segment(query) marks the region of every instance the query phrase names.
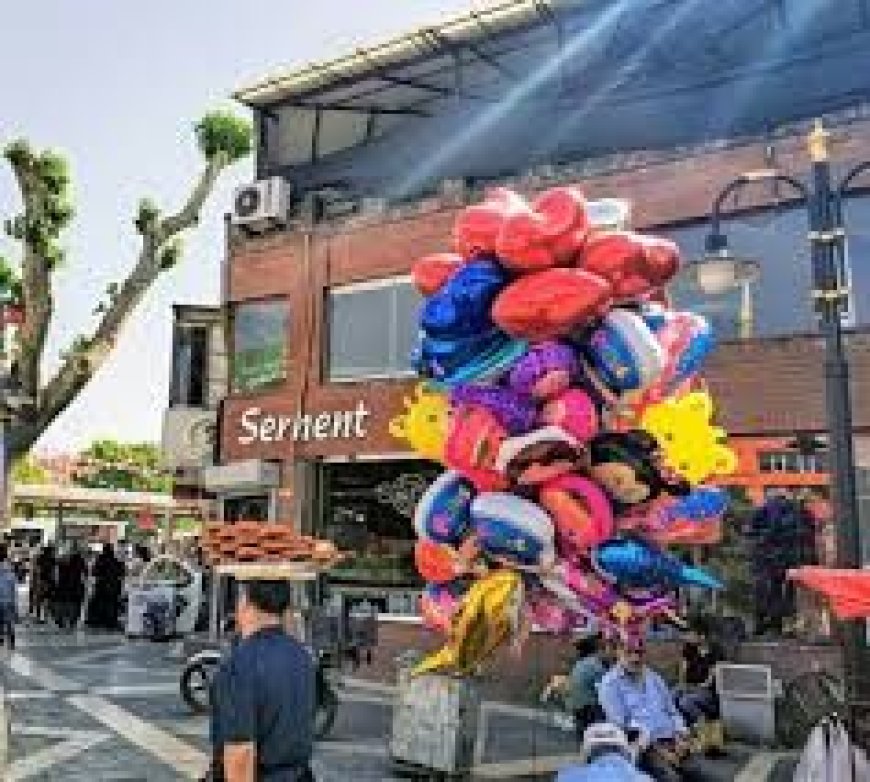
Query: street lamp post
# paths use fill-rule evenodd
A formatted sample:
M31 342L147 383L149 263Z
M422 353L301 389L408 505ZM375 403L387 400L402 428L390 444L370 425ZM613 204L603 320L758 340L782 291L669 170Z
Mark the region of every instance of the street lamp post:
M727 199L741 189L758 181L775 181L787 185L798 194L808 211L813 287L812 293L825 345L824 369L832 502L838 532L837 565L841 568L861 568L862 560L855 478L849 374L843 339L843 320L850 294L845 267L845 233L843 227L843 199L852 181L862 172L870 169L870 161L857 166L847 173L838 186L833 185L828 150L828 133L818 120L807 139L812 168L807 182L771 169L741 175L727 185L714 200L711 212L711 227L705 259L689 265L689 273L704 293L718 293L739 282L737 277L742 268L744 276L751 273L746 265L754 262L734 258L729 250L726 236L721 229L722 209ZM857 680L861 670L862 642L860 624L852 622L843 627L844 657L846 693L852 719L860 690Z

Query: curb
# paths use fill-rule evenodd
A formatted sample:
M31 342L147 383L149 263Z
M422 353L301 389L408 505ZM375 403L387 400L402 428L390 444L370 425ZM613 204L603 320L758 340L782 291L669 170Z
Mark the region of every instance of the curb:
M0 779L5 779L7 773L9 761L9 746L11 730L11 721L8 702L6 696L5 688L0 685Z

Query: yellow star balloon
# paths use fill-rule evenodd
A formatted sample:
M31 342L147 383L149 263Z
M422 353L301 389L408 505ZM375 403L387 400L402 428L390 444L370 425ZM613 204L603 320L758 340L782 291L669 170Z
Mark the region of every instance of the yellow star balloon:
M414 399L404 398L405 412L392 419L389 424L390 434L395 438L407 441L416 452L428 459L443 462L448 425L449 407L447 398L442 393L428 390L424 384L419 384L415 390Z
M737 458L735 452L726 445L727 435L723 429L712 425L713 405L710 395L705 391L693 391L677 399L671 398L646 408L641 419L641 427L655 437L661 446L667 466L693 484L698 484L713 476L730 474L737 468Z

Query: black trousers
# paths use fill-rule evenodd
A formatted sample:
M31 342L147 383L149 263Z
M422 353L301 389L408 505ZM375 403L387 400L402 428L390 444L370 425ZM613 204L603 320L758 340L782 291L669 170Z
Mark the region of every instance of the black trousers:
M309 765L302 767L288 767L266 771L258 769L256 777L257 782L317 782ZM200 782L225 782L222 762L217 762L214 758L212 766Z

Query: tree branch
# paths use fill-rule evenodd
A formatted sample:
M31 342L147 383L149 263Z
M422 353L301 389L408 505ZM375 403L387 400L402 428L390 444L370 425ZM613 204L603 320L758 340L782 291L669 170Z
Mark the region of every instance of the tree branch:
M54 377L47 383L38 396L38 405L32 419L21 423L10 436L10 447L13 454L22 453L30 447L44 430L76 397L107 359L124 324L164 268L161 257L167 246L182 232L196 223L203 205L213 189L219 175L230 161L225 155L218 155L210 160L181 210L156 224L145 227L142 233L142 244L136 264L109 305L91 338L81 338Z
M212 190L220 173L230 162L229 158L225 153L220 152L210 159L198 182L192 191L187 201L179 212L166 218L159 226L159 235L165 240L171 238L183 230L197 223L199 219L200 211Z
M23 236L23 251L21 263L21 274L24 311L24 321L19 332L20 357L19 362L20 379L25 393L35 398L38 391L40 379L40 363L53 311L50 280L50 265L47 259L36 251L34 244L27 236ZM24 229L41 217L40 211L46 207L39 195L32 157L12 162L12 169L21 194L24 207L23 214Z

